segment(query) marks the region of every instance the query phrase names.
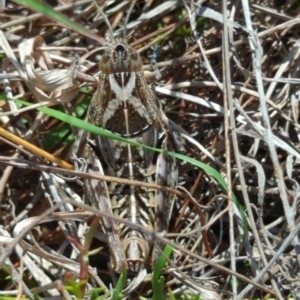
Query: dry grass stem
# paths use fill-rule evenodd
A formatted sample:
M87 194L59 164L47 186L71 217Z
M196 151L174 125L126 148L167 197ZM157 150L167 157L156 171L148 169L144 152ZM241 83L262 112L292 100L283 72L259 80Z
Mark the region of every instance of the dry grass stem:
M119 275L113 273L110 265L109 236L95 223L95 217L110 224L123 224L146 234L161 245L172 245L173 253L163 272L166 295L171 291L178 299L182 295L193 296L200 293L201 299L215 300L275 297L279 299L299 299L300 283L300 201L300 123L299 119L300 55L300 1L224 1L220 4L205 0L201 5L194 0L174 1L135 1L131 15L125 14L133 1L97 1L112 26L114 38L121 37L124 31L123 25L128 15L127 40L141 55L148 83L156 93L172 129L180 134L184 149L182 154L199 162L198 166L178 158L179 180L176 187L112 176L111 169L104 174L93 174L79 156L76 169L71 158L74 144L88 134L36 109L47 106L71 116L85 119L89 103L97 88L100 74L98 64L105 47L99 43L109 36L109 31L93 0L75 1L59 0L53 9L94 33L86 37L32 10L9 1L2 9L0 24L0 171L0 296L25 297L33 299L36 292L40 299L73 299L73 292L65 288L72 278L77 280L87 273L86 292L101 287L108 298ZM176 196L168 231L158 232L101 210L89 198L86 182L94 183L113 182L117 186L133 186ZM128 283L123 292L124 298L152 297L151 275L153 270L150 260L140 274L128 274ZM223 181L209 169L199 168L200 163L216 170ZM30 106L23 106L17 100L28 102ZM155 59L158 69L152 70ZM86 293L85 299L91 299L91 294Z

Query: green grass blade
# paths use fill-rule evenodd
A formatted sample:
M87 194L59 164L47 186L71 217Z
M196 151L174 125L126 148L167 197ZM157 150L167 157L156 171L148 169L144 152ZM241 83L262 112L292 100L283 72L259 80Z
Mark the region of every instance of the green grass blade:
M164 250L162 254L159 258L154 268L152 278L152 285L154 296L153 295L153 300L157 300L164 299L164 291L163 286L165 278L162 276L160 274L163 268L170 257L173 251L173 248L169 245L167 245Z
M121 300L125 297L122 294L122 292L126 284L127 280L127 269L124 267L121 274L119 279L115 288L114 287L113 295L112 299L115 300Z
M50 108L45 107L41 107L36 109L44 113L60 120L71 125L85 130L94 134L102 136L106 138L117 140L121 142L128 143L138 147L142 147L146 149L162 153L164 151L161 149L150 147L146 145L133 142L112 133L89 123L67 114ZM193 158L191 158L185 155L169 151L165 151L165 153L180 160L186 161L199 168L203 170L217 180L223 188L227 191L228 189L227 185L220 173L216 170L209 166ZM243 208L233 193L232 199L239 211L242 219L244 230L244 234L246 237L248 230L247 219ZM32 105L27 102L19 100L14 100L18 103L28 106Z
M47 5L42 3L42 2L35 0L12 0L16 3L29 8L42 14L62 24L67 27L72 29L80 34L88 37L93 39L97 41L101 44L105 44L107 42L102 38L97 36L87 29L74 22L67 17L60 13L55 11L50 7Z

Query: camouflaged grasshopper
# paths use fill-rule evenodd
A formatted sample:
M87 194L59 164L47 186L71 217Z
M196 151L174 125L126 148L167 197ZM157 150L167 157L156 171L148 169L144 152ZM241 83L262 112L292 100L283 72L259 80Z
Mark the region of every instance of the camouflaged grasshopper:
M98 87L91 101L87 115L87 120L91 123L114 133L131 141L166 150L172 151L176 135L170 130L167 117L163 113L159 100L153 90L148 86L142 69L143 63L139 53L126 42L126 32L124 28L124 38L114 40L112 28L101 9L101 13L107 24L111 34L112 42L108 44L100 60L99 67L101 72ZM175 159L162 153L158 154L146 149L99 136L95 136L81 131L75 145L76 155L82 158L88 172L94 174L102 174L144 182L155 183L163 186L176 187L178 173ZM123 185L90 179L85 180L86 195L93 206L101 211L127 220L159 233L168 230L168 225L175 196L161 191L127 185ZM149 263L154 264L160 254L160 249L163 245L153 241L153 237L121 223L117 223L104 217L101 221L101 226L107 238L111 254L111 261L112 267L116 272L120 272L124 266L135 273L142 269ZM125 29L129 16L128 15L125 22ZM78 169L78 162L74 161Z

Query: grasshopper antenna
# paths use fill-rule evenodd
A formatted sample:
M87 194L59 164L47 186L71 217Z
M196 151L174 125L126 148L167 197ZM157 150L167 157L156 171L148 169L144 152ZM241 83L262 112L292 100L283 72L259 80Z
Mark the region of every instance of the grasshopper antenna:
M112 40L114 40L114 36L112 27L107 17L100 6L98 4L96 0L94 0L95 6L96 6L98 11L99 11L105 22L108 27L109 33L111 37Z
M132 12L134 6L137 1L138 0L133 0L133 1L130 7L128 12L124 23L124 27L123 36L124 40L126 40L127 32L127 26L129 19L130 16Z

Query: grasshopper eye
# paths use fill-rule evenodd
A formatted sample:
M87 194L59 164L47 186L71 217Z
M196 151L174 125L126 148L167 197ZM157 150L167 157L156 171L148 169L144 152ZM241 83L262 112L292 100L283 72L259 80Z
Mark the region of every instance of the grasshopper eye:
M131 57L132 60L137 61L139 57L140 56L136 53L131 53L130 57Z
M134 51L135 52L131 52L130 55L131 70L133 71L137 71L141 69L143 64L142 60L139 54L138 53Z
M109 62L110 58L110 56L106 54L104 54L101 59L101 62L105 64L108 62Z
M111 59L110 55L106 54L103 54L99 63L99 68L103 73L108 74L112 71L111 64Z

